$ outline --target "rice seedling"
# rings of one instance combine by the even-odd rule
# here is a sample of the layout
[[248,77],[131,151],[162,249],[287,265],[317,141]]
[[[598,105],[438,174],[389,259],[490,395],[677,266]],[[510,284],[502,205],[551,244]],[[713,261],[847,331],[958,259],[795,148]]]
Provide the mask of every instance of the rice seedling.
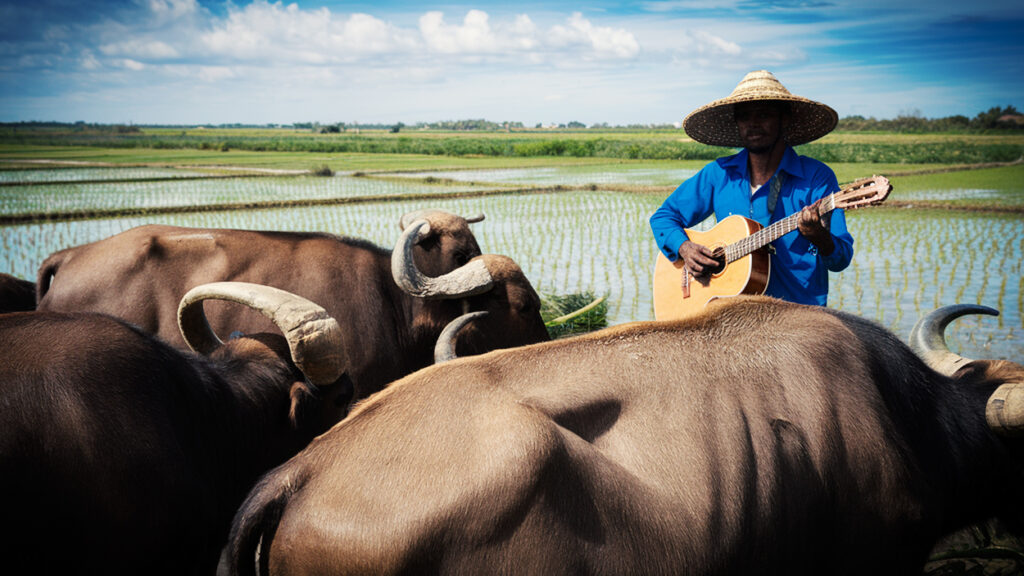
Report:
[[99,181],[139,179],[176,178],[190,178],[208,175],[208,173],[195,170],[188,170],[173,168],[149,167],[127,167],[123,168],[107,167],[100,168],[92,167],[67,167],[63,168],[0,170],[0,183],[6,184],[15,183],[34,183],[84,181]]
[[[146,222],[205,227],[320,231],[358,237],[390,248],[398,238],[398,217],[411,210],[433,206],[466,215],[486,214],[486,220],[472,226],[484,252],[504,253],[517,260],[540,294],[605,294],[603,316],[609,324],[652,319],[651,276],[657,252],[646,221],[664,198],[664,193],[636,194],[602,189],[417,200],[417,194],[479,189],[475,174],[464,181],[446,176],[432,184],[396,178],[304,177],[66,185],[0,186],[0,213],[22,210],[56,211],[101,206],[193,204],[275,198],[318,198],[340,196],[391,196],[399,200],[358,204],[171,214],[0,226],[0,271],[31,279],[43,258],[55,250],[100,239]],[[1024,306],[1024,281],[1020,275],[1024,256],[1024,223],[1017,214],[890,208],[882,207],[849,213],[846,221],[856,240],[854,261],[846,271],[831,275],[830,305],[874,320],[905,338],[918,316],[936,307],[956,302],[973,302],[999,307],[1003,316],[956,323],[950,327],[950,347],[969,356],[1020,358],[1024,353],[1022,310]],[[536,178],[558,182],[562,176],[593,182],[599,174],[636,176],[627,169],[608,170],[607,165],[540,173]],[[506,181],[519,183],[525,172],[521,170]],[[715,221],[711,219],[697,228],[708,229]],[[676,179],[676,173],[651,178]]]
[[429,186],[414,182],[357,178],[345,176],[328,178],[308,176],[280,178],[245,178],[175,181],[146,181],[110,184],[95,183],[81,184],[67,183],[51,185],[7,186],[0,188],[0,214],[24,214],[28,213],[57,215],[85,211],[112,211],[142,208],[231,204],[271,201],[364,197],[377,196],[382,197],[473,190],[469,185]]
[[432,178],[481,183],[493,183],[525,185],[556,185],[579,186],[592,184],[602,187],[608,187],[614,185],[649,186],[674,186],[698,172],[696,168],[656,168],[641,166],[603,166],[598,169],[588,166],[558,166],[552,167],[478,170],[461,170],[403,173],[401,177],[423,179]]

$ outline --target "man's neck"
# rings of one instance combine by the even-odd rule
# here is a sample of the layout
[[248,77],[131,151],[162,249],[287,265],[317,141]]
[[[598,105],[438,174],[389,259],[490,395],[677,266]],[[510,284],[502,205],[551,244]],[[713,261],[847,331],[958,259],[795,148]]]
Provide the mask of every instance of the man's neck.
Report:
[[784,155],[786,146],[783,140],[779,139],[769,150],[762,152],[756,152],[748,150],[748,168],[750,181],[753,186],[759,187],[769,180],[779,166]]

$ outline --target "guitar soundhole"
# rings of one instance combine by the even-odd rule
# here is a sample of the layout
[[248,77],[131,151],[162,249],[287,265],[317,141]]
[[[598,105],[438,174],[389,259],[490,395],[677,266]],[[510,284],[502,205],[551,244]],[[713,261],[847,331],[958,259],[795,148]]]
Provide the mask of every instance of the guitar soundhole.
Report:
[[718,247],[713,250],[712,258],[718,262],[716,265],[706,267],[707,274],[712,275],[719,274],[724,270],[726,257],[724,248]]

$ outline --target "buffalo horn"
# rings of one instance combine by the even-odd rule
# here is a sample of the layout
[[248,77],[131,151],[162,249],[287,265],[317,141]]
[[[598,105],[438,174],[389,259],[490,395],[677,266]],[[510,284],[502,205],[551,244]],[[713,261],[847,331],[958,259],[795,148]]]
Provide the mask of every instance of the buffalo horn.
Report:
[[413,247],[419,239],[423,229],[429,227],[427,220],[417,220],[409,225],[402,233],[392,254],[392,272],[395,282],[405,291],[415,296],[429,298],[455,299],[482,293],[490,290],[493,285],[493,278],[482,260],[476,259],[442,276],[430,277],[423,274],[416,268],[413,258]]
[[952,375],[961,367],[972,360],[961,356],[950,351],[945,339],[945,330],[949,323],[958,318],[970,314],[982,314],[998,316],[1000,312],[986,306],[967,304],[958,304],[943,307],[935,310],[918,320],[911,332],[909,342],[912,349],[933,369],[948,376]]
[[434,351],[434,359],[436,365],[457,358],[456,353],[456,337],[459,331],[467,324],[473,320],[487,315],[488,311],[478,311],[464,314],[453,320],[444,328],[438,338]]
[[[422,209],[409,212],[400,216],[399,226],[401,230],[405,230],[409,225],[417,220],[424,219],[429,220],[430,214],[445,214],[454,217],[458,216],[439,209]],[[471,224],[480,222],[484,220],[485,216],[481,213],[474,217],[464,218],[467,224]]]
[[989,398],[986,405],[986,420],[989,426],[994,432],[1006,436],[1019,436],[1024,435],[1024,383],[1016,382],[1008,382],[1000,385]]
[[241,282],[216,282],[198,286],[192,289],[182,298],[178,312],[179,328],[186,343],[195,351],[207,355],[223,344],[208,323],[201,303],[207,299],[218,299],[243,304],[263,314],[279,328],[287,340],[294,363],[313,384],[318,386],[329,385],[339,378],[344,368],[344,360],[341,354],[341,332],[338,323],[320,306],[302,297],[273,287]]
[[[911,333],[910,340],[911,347],[936,371],[951,376],[971,359],[960,356],[949,351],[944,335],[945,328],[955,319],[968,314],[976,313],[996,316],[1000,313],[996,310],[983,305],[949,305],[934,311],[918,321]],[[1019,436],[1024,434],[1024,383],[1009,382],[1000,385],[988,399],[985,412],[987,424],[996,433],[1007,436]]]

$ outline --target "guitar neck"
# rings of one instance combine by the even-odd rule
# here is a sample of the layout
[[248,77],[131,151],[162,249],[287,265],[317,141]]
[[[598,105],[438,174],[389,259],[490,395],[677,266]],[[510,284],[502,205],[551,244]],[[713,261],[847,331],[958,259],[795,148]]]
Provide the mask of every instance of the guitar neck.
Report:
[[[726,263],[734,261],[744,257],[797,228],[800,214],[797,212],[731,244],[725,247]],[[819,206],[818,211],[819,215],[823,216],[836,208],[835,192],[826,197]]]

